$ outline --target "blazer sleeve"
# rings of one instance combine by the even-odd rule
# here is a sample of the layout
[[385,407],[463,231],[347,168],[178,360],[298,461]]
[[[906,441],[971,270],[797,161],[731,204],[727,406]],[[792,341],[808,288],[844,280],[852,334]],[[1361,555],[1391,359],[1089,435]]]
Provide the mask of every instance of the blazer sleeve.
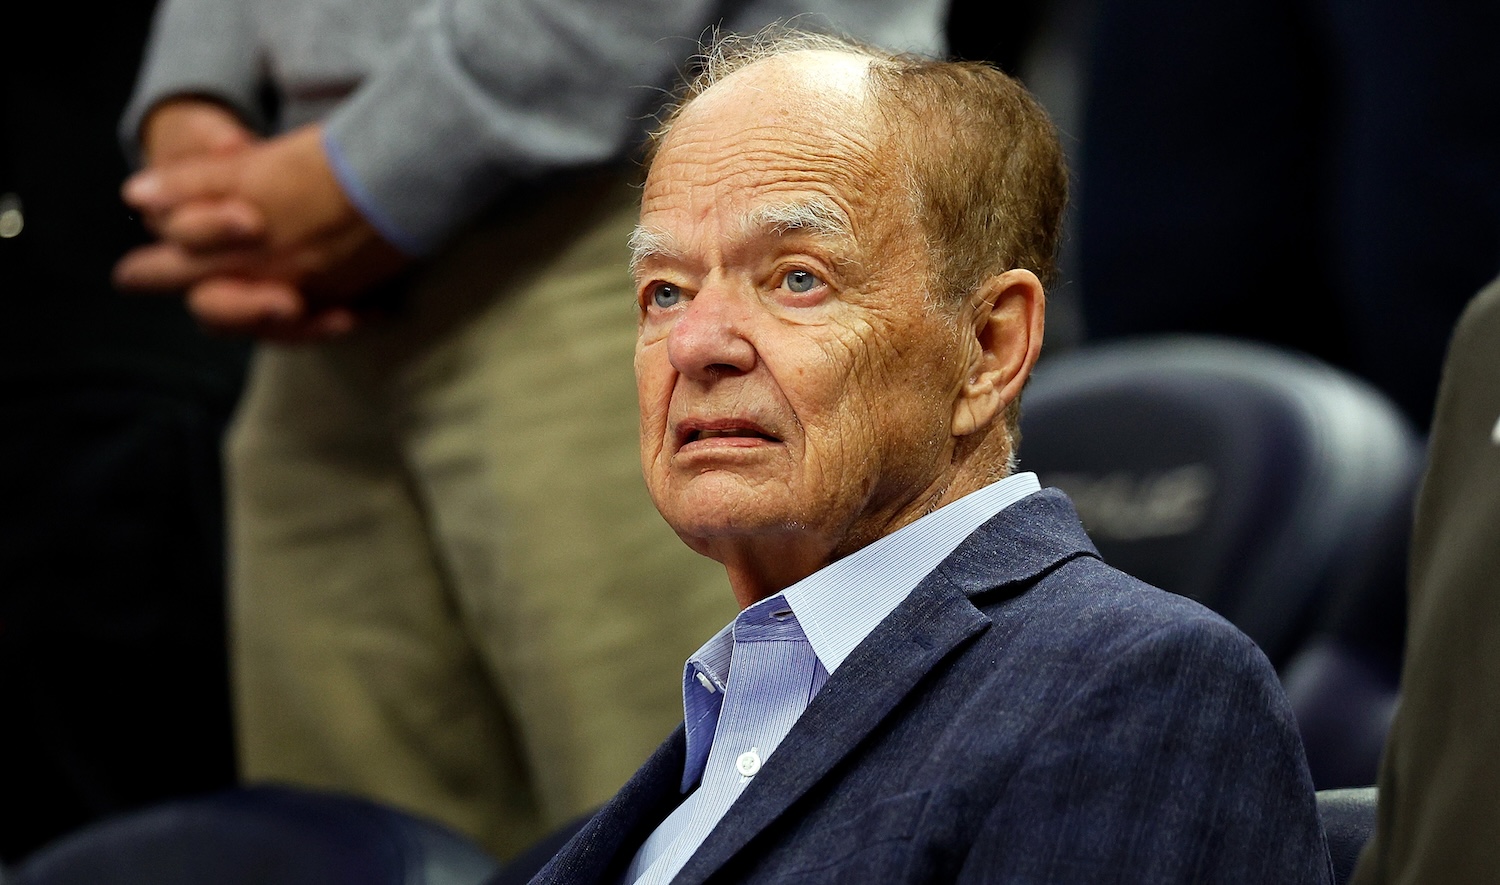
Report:
[[1331,867],[1300,738],[1288,703],[1268,662],[1251,641],[1225,622],[1206,614],[1156,629],[1101,665],[1043,729],[985,822],[963,867],[962,882],[1051,883],[1331,883]]

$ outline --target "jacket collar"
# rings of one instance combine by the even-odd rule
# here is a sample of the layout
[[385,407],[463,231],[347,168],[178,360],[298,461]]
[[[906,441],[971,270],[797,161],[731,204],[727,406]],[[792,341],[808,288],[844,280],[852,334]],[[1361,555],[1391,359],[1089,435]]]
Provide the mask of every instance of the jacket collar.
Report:
[[650,833],[682,800],[679,783],[686,757],[685,731],[680,725],[611,800],[607,802],[532,880],[532,884],[618,882],[635,851]]

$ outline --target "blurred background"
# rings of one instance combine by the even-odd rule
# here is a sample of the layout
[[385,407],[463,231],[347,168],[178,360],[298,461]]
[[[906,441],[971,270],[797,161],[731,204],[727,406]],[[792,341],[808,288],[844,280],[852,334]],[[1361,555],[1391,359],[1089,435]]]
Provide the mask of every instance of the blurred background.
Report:
[[[1357,400],[1396,441],[1382,449],[1388,473],[1343,479],[1348,486],[1383,484],[1390,516],[1359,530],[1398,555],[1447,338],[1463,304],[1500,270],[1500,57],[1489,44],[1500,27],[1494,4],[1373,0],[1236,0],[1207,4],[1176,0],[954,0],[948,33],[954,55],[992,61],[1023,78],[1054,114],[1069,152],[1075,182],[1061,277],[1050,291],[1048,342],[1036,403],[1057,403],[1082,370],[1046,368],[1117,342],[1164,334],[1219,336],[1278,348],[1206,361],[1247,367],[1231,382],[1211,380],[1202,410],[1169,425],[1230,421],[1211,406],[1228,402],[1244,419],[1249,386],[1311,371],[1351,381],[1330,399],[1290,393],[1310,427]],[[23,0],[4,13],[6,75],[0,79],[0,467],[0,861],[11,865],[52,838],[105,815],[233,783],[223,619],[223,548],[218,446],[243,380],[245,344],[201,335],[176,298],[123,297],[109,287],[110,265],[146,235],[116,196],[127,170],[115,131],[140,59],[154,4],[131,0],[82,9]],[[1203,587],[1180,589],[1181,568],[1158,582],[1228,607],[1230,574],[1243,577],[1251,544],[1285,543],[1290,531],[1341,517],[1304,509],[1282,521],[1251,490],[1315,472],[1307,463],[1376,457],[1356,448],[1288,447],[1232,502],[1227,473],[1203,484],[1184,465],[1243,472],[1248,457],[1227,455],[1218,434],[1252,435],[1247,425],[1184,439],[1178,461],[1070,463],[1055,451],[1090,431],[1057,418],[1028,432],[1022,466],[1068,478],[1102,550],[1145,575],[1211,535],[1225,557],[1199,573]],[[1334,759],[1320,787],[1372,782],[1379,730],[1388,719],[1401,654],[1403,558],[1371,555],[1367,544],[1355,553],[1369,580],[1306,589],[1274,659],[1293,689],[1292,664],[1315,636],[1359,636],[1378,683],[1353,769]],[[1169,348],[1098,368],[1087,415],[1130,399],[1107,385],[1142,364],[1167,366],[1170,378],[1204,367]],[[1211,515],[1164,520],[1143,549],[1139,516],[1178,507]],[[1242,628],[1285,600],[1243,602]],[[1230,534],[1234,520],[1254,522],[1242,549]],[[1303,677],[1305,703],[1323,703],[1313,677]]]

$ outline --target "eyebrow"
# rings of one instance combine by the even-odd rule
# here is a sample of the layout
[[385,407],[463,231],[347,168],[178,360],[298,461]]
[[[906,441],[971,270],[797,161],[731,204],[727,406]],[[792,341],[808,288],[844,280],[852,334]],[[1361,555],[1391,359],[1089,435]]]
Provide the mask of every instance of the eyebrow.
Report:
[[852,226],[847,216],[841,208],[822,200],[806,200],[786,203],[763,205],[751,212],[741,223],[741,233],[748,238],[767,232],[777,235],[785,235],[792,232],[806,233],[831,238],[852,238]]
[[[794,233],[803,233],[831,239],[853,239],[852,226],[845,212],[837,206],[820,199],[762,205],[744,216],[736,225],[736,238],[745,241],[768,235],[779,237]],[[637,224],[627,240],[631,254],[630,268],[633,273],[650,260],[682,260],[686,252],[671,233]]]
[[641,266],[650,259],[669,259],[680,258],[684,253],[673,236],[666,232],[645,227],[637,223],[627,241],[631,254],[629,267],[632,274],[637,274]]

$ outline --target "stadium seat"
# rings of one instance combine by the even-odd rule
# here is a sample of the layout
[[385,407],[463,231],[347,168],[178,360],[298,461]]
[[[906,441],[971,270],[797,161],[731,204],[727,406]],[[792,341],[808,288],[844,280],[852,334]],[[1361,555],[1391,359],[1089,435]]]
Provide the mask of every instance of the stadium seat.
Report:
[[442,826],[364,799],[279,787],[255,787],[167,803],[91,825],[36,852],[14,871],[14,885],[309,885],[480,885],[498,870],[498,863],[466,838]]

